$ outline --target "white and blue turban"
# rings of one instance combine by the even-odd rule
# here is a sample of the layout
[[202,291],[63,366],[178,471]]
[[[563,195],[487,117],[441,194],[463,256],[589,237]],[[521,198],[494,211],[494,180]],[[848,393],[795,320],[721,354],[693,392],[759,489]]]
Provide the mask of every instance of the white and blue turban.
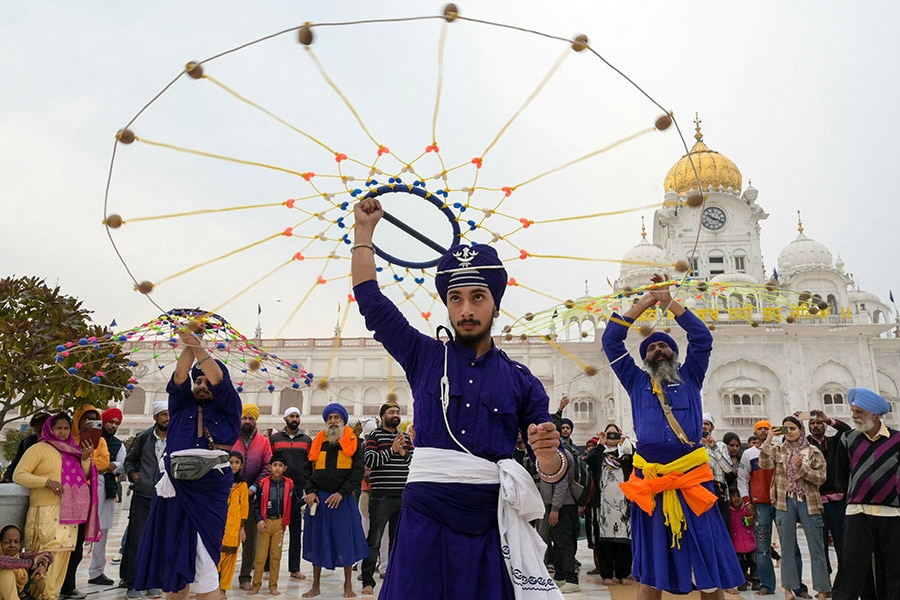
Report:
[[435,285],[442,302],[446,305],[448,291],[456,288],[474,286],[484,286],[490,290],[495,306],[499,307],[507,285],[508,275],[496,251],[493,247],[483,244],[469,246],[464,244],[452,247],[443,257],[438,265],[435,277]]

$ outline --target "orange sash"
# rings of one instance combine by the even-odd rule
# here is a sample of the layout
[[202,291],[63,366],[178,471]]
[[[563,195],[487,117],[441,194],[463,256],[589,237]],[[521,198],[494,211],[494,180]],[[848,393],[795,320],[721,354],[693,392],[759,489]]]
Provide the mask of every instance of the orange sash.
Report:
[[715,478],[708,464],[708,455],[705,449],[701,447],[682,457],[665,464],[647,462],[640,454],[635,454],[634,467],[642,470],[643,478],[639,478],[634,471],[629,479],[619,485],[628,499],[634,502],[648,515],[652,515],[656,505],[656,495],[662,493],[662,510],[666,524],[672,533],[672,547],[680,547],[680,541],[687,524],[677,492],[680,491],[685,502],[694,514],[698,516],[709,509],[715,504],[717,496],[701,485]]
[[715,504],[718,497],[700,484],[714,479],[712,471],[707,463],[686,473],[674,472],[652,479],[641,479],[633,472],[629,480],[619,485],[626,496],[648,514],[652,514],[655,507],[655,495],[666,490],[680,490],[687,506],[698,516]]

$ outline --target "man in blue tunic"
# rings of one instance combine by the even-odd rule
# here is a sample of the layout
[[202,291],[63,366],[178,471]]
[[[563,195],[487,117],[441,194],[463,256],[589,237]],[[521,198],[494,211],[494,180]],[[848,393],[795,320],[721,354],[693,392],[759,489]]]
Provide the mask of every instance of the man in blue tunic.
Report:
[[[664,591],[686,595],[696,586],[704,600],[723,599],[723,590],[743,584],[744,580],[730,537],[720,513],[715,507],[716,497],[713,491],[713,474],[708,464],[708,454],[701,443],[702,423],[701,389],[712,348],[712,336],[703,322],[672,299],[661,275],[653,275],[654,288],[644,294],[623,316],[612,314],[602,338],[603,348],[612,368],[630,397],[637,441],[633,472],[629,481],[620,485],[632,503],[633,574],[640,583],[638,595],[639,600],[658,600]],[[674,338],[662,332],[653,332],[640,343],[640,353],[647,371],[638,368],[625,345],[628,330],[643,313],[658,303],[661,310],[670,310],[686,333],[689,344],[683,366],[678,364],[678,348]]]
[[[191,591],[201,600],[217,600],[220,596],[217,568],[227,513],[227,503],[233,480],[227,454],[240,434],[242,405],[226,368],[201,347],[199,337],[183,330],[180,334],[181,352],[167,390],[169,397],[169,419],[164,470],[156,487],[147,524],[140,542],[135,589],[162,588],[170,600],[187,600]],[[183,479],[174,473],[182,469],[181,460],[212,469],[197,479]]]
[[529,474],[513,458],[518,432],[522,432],[537,460],[539,476],[552,484],[565,476],[569,461],[560,447],[559,436],[548,412],[549,399],[539,381],[525,368],[494,346],[490,331],[508,279],[495,250],[487,245],[455,246],[441,259],[436,276],[437,291],[448,310],[456,339],[444,343],[416,330],[381,292],[376,279],[373,239],[374,228],[384,213],[378,200],[370,197],[356,204],[352,269],[355,298],[370,330],[404,369],[414,398],[415,452],[404,492],[395,545],[379,598],[405,600],[411,598],[509,600],[513,598],[562,598],[543,562],[544,545],[528,522],[543,515],[543,504]]

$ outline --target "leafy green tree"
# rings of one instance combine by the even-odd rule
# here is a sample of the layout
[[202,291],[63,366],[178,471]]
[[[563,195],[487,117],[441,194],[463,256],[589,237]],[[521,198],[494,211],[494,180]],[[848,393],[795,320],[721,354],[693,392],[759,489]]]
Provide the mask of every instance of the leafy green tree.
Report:
[[24,431],[8,429],[4,432],[4,438],[0,446],[0,453],[7,464],[15,457],[19,445],[23,439],[33,432],[29,428]]
[[[103,407],[123,397],[131,378],[128,359],[120,346],[104,328],[89,322],[90,311],[83,308],[80,300],[62,293],[58,287],[51,288],[41,279],[34,277],[8,277],[0,280],[0,427],[21,417],[26,417],[40,410],[55,412],[88,404]],[[73,343],[72,348],[64,348],[67,343]]]

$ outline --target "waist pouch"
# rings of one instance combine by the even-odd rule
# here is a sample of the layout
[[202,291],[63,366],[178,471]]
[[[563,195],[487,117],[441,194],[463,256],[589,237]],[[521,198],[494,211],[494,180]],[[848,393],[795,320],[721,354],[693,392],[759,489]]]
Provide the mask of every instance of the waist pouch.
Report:
[[203,457],[205,456],[174,456],[170,457],[170,471],[174,479],[191,481],[200,479],[214,469],[223,469],[230,466],[228,461],[229,455],[224,451],[215,456]]

